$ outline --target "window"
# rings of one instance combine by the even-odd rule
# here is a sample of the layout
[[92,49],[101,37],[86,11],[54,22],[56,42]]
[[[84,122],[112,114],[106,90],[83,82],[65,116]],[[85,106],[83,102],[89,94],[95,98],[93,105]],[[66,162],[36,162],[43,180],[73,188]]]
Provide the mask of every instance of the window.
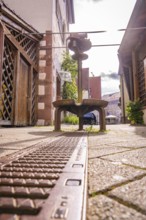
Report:
[[64,24],[63,20],[60,8],[59,1],[60,0],[56,0],[56,13],[58,24],[59,29],[62,41],[64,43],[65,38],[63,32],[64,34],[65,28],[65,22]]

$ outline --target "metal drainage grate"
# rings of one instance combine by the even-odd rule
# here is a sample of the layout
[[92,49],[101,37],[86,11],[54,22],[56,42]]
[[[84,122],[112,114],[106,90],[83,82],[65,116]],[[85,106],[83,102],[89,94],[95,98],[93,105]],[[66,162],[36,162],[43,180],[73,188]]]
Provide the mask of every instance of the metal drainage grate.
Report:
[[[0,171],[0,220],[22,220],[37,219],[41,220],[56,219],[81,219],[83,203],[84,178],[86,167],[86,147],[87,145],[86,138],[83,133],[67,133],[66,135],[57,140],[50,143],[44,143],[44,146],[38,147],[27,153],[8,163],[1,166]],[[75,205],[75,201],[78,197],[78,211],[76,216],[72,213]],[[79,189],[74,189],[75,187]]]

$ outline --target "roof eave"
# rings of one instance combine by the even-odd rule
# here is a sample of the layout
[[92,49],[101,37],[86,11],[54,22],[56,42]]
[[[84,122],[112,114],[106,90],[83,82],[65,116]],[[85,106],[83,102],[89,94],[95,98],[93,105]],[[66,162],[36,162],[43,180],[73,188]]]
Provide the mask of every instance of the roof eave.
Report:
[[[124,35],[122,39],[121,44],[118,51],[121,52],[126,49],[126,50],[131,47],[135,44],[136,36],[143,30],[129,30],[132,28],[138,28],[138,26],[135,26],[136,21],[139,15],[140,10],[142,6],[143,0],[137,0],[137,2],[136,2],[132,13],[130,18]],[[130,38],[130,42],[129,40]],[[133,44],[132,42],[133,40]]]
[[42,35],[34,28],[26,22],[19,16],[13,11],[4,3],[2,2],[4,1],[0,0],[0,12],[2,13],[1,20],[3,20],[3,16],[5,17],[7,17],[12,20],[12,21],[18,25],[19,25],[23,28],[28,32],[36,34],[34,33],[36,33],[37,38],[41,39],[42,37]]

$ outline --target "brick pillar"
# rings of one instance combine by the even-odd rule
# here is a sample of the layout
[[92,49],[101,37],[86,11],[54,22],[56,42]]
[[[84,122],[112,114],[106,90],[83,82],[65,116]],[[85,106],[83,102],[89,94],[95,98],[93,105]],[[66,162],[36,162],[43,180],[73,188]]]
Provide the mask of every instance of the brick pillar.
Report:
[[40,125],[51,125],[53,122],[53,108],[52,104],[53,98],[53,83],[52,64],[52,48],[51,50],[52,44],[52,34],[49,34],[52,32],[46,32],[43,39],[40,43],[39,60],[39,71],[38,90],[38,119],[37,124]]

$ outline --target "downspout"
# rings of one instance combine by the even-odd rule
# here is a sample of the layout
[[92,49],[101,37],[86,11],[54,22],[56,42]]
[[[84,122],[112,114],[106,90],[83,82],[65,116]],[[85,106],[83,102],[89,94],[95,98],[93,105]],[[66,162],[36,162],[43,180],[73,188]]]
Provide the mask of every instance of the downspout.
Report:
[[124,88],[123,83],[124,85],[123,73],[121,76],[121,82],[122,86],[121,84],[122,88],[122,106],[123,118],[123,122],[125,125],[126,121],[125,108],[125,101]]

